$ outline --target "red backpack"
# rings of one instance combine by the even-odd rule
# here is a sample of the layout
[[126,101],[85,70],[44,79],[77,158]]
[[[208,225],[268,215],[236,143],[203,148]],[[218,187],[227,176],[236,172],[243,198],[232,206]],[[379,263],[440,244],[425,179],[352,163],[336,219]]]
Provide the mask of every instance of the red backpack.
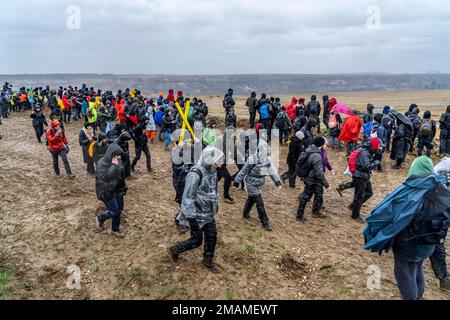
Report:
[[357,169],[356,167],[356,163],[359,155],[361,151],[362,150],[356,149],[358,150],[353,151],[350,156],[348,160],[349,170],[352,174],[355,174]]

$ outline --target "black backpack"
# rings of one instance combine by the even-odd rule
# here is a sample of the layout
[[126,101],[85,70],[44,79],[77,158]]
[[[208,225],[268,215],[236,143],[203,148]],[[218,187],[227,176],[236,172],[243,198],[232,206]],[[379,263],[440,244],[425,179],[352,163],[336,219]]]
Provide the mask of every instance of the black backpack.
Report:
[[303,178],[307,177],[308,174],[310,170],[310,165],[308,162],[309,156],[310,154],[303,152],[300,156],[297,161],[296,168],[296,173],[298,177]]
[[443,187],[437,187],[427,192],[422,210],[414,219],[412,223],[409,226],[409,231],[418,244],[439,244],[444,231],[450,227],[450,210],[448,202],[449,195],[449,191]]

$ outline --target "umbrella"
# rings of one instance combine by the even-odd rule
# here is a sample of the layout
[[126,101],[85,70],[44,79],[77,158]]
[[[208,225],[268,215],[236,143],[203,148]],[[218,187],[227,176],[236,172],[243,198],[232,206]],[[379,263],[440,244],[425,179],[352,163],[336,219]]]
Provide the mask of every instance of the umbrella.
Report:
[[392,109],[391,114],[397,118],[397,120],[410,127],[411,128],[413,128],[413,124],[409,119],[408,117],[403,114],[398,112]]
[[353,112],[351,108],[344,104],[340,103],[339,103],[335,105],[332,110],[333,111],[337,113],[345,114],[348,115],[353,114]]

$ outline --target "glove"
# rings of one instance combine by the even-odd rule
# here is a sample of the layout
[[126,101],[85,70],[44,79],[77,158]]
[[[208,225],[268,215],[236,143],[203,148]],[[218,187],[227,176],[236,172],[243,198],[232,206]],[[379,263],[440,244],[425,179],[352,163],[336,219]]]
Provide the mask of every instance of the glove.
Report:
[[235,188],[239,188],[240,184],[238,182],[234,181],[233,184],[233,185]]
[[194,232],[196,231],[200,231],[200,228],[198,223],[196,219],[194,218],[190,218],[192,219],[188,219],[190,227],[190,230]]

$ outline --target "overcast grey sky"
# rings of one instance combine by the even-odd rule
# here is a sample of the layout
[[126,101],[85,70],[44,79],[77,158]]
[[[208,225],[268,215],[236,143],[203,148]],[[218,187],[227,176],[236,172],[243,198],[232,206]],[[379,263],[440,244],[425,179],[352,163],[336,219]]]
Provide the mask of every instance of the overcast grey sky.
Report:
[[[108,73],[191,74],[276,73],[348,73],[371,72],[412,73],[439,72],[450,73],[450,42],[447,37],[450,26],[450,2],[439,0],[271,0],[85,0],[3,0],[2,5],[0,55],[0,73]],[[80,7],[80,29],[68,29],[67,21],[76,26],[77,17],[66,12],[71,4]],[[378,6],[380,15],[368,7]],[[380,30],[373,29],[379,20]]]

